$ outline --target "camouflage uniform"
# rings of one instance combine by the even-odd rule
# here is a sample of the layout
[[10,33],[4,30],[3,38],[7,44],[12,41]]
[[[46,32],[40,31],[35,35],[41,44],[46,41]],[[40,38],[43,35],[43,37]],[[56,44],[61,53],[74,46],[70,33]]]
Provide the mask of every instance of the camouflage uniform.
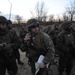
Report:
[[27,32],[24,28],[21,28],[20,32],[19,30],[19,37],[21,42],[23,42],[23,39]]
[[[15,49],[15,58],[17,59],[18,63],[18,64],[23,65],[25,63],[21,62],[20,57],[19,46],[16,51]],[[8,30],[12,31],[16,36],[17,36],[17,35],[16,31],[11,28],[12,24],[12,21],[10,20],[7,21],[7,26]],[[19,40],[20,40],[20,39],[19,38]]]
[[[15,58],[14,50],[15,50],[20,46],[20,42],[17,36],[11,31],[7,30],[8,29],[2,30],[0,27],[0,75],[5,75],[6,68],[8,71],[9,75],[16,75],[18,69],[17,66]],[[7,21],[5,17],[1,16],[0,17],[0,25],[3,24],[1,25],[6,24]]]
[[62,73],[66,67],[66,71],[67,75],[70,75],[72,67],[73,67],[73,63],[72,58],[73,60],[72,53],[74,44],[74,40],[75,42],[72,32],[71,34],[71,29],[69,29],[69,28],[71,24],[70,22],[64,22],[63,24],[62,22],[63,31],[60,32],[57,37],[57,42],[56,47],[58,51],[59,55],[59,70],[58,68],[59,72],[59,75],[62,75]]
[[56,44],[56,38],[59,32],[60,32],[60,28],[59,30],[57,23],[54,27],[54,29],[47,34],[52,37],[51,38],[53,41],[55,47]]
[[46,32],[48,35],[51,31],[51,27],[49,26],[46,31]]
[[[41,31],[39,31],[39,33],[35,36],[32,37],[30,41],[26,42],[25,43],[21,45],[21,49],[28,50],[29,54],[29,55],[31,58],[31,67],[32,73],[35,73],[35,62],[39,59],[37,58],[41,55],[44,55],[45,57],[43,61],[45,64],[49,62],[53,61],[54,57],[54,46],[52,41],[49,36],[45,33]],[[32,28],[36,25],[37,26],[36,24],[32,24],[34,25],[31,25],[31,27],[29,26],[31,28]],[[43,75],[41,74],[40,73],[40,72],[39,71],[38,75]],[[29,30],[30,30],[30,29],[29,28]]]

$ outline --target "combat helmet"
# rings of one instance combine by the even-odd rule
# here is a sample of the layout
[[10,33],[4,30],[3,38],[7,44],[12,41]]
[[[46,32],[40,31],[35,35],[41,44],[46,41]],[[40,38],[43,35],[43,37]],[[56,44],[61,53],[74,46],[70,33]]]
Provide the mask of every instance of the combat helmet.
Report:
[[27,27],[29,32],[31,29],[32,28],[39,27],[39,23],[37,19],[31,18],[33,19],[29,19],[27,22]]
[[0,16],[0,23],[4,23],[2,24],[7,23],[7,19],[3,16]]
[[7,20],[8,25],[9,24],[12,24],[12,21],[11,20]]
[[69,30],[72,24],[71,22],[67,21],[65,23],[64,21],[61,25],[61,27],[65,30]]

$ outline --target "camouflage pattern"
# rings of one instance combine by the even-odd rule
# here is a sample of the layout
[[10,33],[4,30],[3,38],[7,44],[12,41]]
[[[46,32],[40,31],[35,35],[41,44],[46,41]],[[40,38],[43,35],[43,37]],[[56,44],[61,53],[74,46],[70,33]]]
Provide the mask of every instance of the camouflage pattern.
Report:
[[[37,36],[33,37],[32,41],[34,42],[32,42],[35,46],[36,47],[40,49],[41,49],[48,51],[46,55],[46,58],[44,60],[45,63],[47,63],[53,60],[54,56],[54,46],[52,41],[48,35],[43,32],[39,32],[39,34]],[[29,50],[30,55],[33,57],[33,55],[36,55],[37,51],[33,50]],[[26,48],[26,42],[25,45],[22,47],[20,48],[26,50],[27,46]],[[41,52],[43,50],[39,51]],[[50,59],[50,57],[51,57],[51,58]],[[34,58],[34,60],[35,60],[35,59]]]
[[74,41],[74,37],[72,33],[70,32],[71,33],[66,33],[64,30],[62,31],[58,34],[57,38],[56,42],[57,40],[56,47],[58,51],[59,57],[59,69],[60,75],[64,70],[66,67],[66,71],[67,75],[70,75],[72,67],[73,67],[73,60],[72,62],[73,56],[72,55],[73,51],[74,47],[73,49]]
[[55,29],[51,31],[49,31],[51,32],[47,34],[50,36],[51,36],[51,38],[53,41],[54,45],[56,45],[56,38],[58,34],[60,31],[59,29]]
[[61,25],[61,26],[63,30],[67,30],[71,28],[72,24],[71,22],[67,21],[65,23],[64,21]]
[[66,67],[66,74],[69,75],[70,75],[73,65],[73,54],[72,56],[73,51],[75,48],[74,49],[75,43],[75,38],[73,32],[72,34],[72,29],[70,28],[71,24],[71,22],[63,22],[61,25],[61,26],[63,30],[58,34],[57,38],[56,42],[57,40],[56,47],[58,51],[59,57],[59,66],[58,71],[59,69],[59,75],[62,75],[62,73]]
[[50,26],[46,29],[45,33],[49,34],[51,31],[51,27]]
[[[35,74],[35,61],[36,63],[40,55],[44,55],[45,57],[43,61],[44,64],[45,62],[45,64],[53,61],[54,57],[54,46],[52,41],[50,37],[45,33],[40,30],[40,27],[38,21],[35,19],[29,19],[27,22],[27,27],[28,31],[27,35],[28,34],[31,36],[29,40],[23,42],[21,45],[20,49],[23,51],[27,51],[28,53],[28,58],[30,59],[31,69],[32,73]],[[26,38],[25,36],[24,39]],[[38,75],[40,75],[39,73]]]
[[[39,38],[40,40],[42,49],[45,50],[47,50],[47,52],[45,56],[45,59],[42,61],[46,63],[53,61],[54,57],[54,51],[55,53],[53,41],[51,39],[48,35],[42,32],[41,31],[39,35],[38,35],[40,38]],[[37,39],[36,41],[38,42]],[[40,36],[41,34],[41,37],[40,37]],[[38,45],[39,47],[39,44]],[[44,48],[45,49],[43,49],[43,48]]]
[[21,28],[21,30],[19,32],[19,37],[21,42],[23,42],[23,40],[27,32],[27,30],[23,28]]
[[17,35],[15,35],[15,32],[14,34],[12,30],[10,31],[11,30],[7,30],[5,34],[4,32],[3,36],[1,32],[0,37],[0,73],[1,75],[5,75],[6,68],[7,68],[9,75],[16,75],[18,69],[17,66],[15,58],[15,50],[20,46],[20,42]]
[[31,31],[31,28],[38,27],[39,27],[39,23],[37,19],[33,18],[29,19],[27,22],[27,26],[25,27],[29,30],[27,31]]
[[[31,62],[32,66],[31,67],[32,73],[35,73],[35,66],[34,66],[36,61],[37,61],[39,56],[42,55],[46,56],[45,57],[43,61],[45,63],[47,63],[53,61],[54,57],[54,46],[52,41],[48,35],[43,32],[38,32],[40,33],[36,35],[36,36],[32,38],[32,42],[31,43],[30,41],[31,45],[27,43],[29,43],[30,42],[26,43],[22,44],[20,49],[24,51],[24,50],[27,51],[28,49],[29,55],[30,59],[31,57]],[[33,47],[34,44],[35,47]]]

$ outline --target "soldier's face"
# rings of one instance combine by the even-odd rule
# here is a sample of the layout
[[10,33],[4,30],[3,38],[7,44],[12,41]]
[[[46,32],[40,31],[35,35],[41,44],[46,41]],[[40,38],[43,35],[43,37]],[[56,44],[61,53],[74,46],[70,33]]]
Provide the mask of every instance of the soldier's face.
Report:
[[39,27],[34,27],[36,28],[31,28],[31,32],[37,34],[39,31]]
[[0,28],[5,29],[6,28],[6,24],[4,23],[3,25],[1,22],[0,27]]
[[55,29],[59,29],[59,26],[56,26]]

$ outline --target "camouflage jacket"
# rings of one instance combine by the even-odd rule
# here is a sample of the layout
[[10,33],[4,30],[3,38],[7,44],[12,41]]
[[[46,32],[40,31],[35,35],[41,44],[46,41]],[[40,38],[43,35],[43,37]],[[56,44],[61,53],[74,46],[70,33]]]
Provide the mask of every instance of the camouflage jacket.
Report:
[[56,47],[57,49],[59,54],[62,55],[62,54],[66,54],[71,53],[75,46],[75,41],[74,37],[72,33],[67,34],[63,31],[62,31],[58,34],[57,38],[56,42],[57,40]]
[[18,36],[12,31],[14,30],[11,30],[7,31],[8,32],[4,35],[0,35],[0,52],[3,51],[3,47],[5,47],[2,45],[6,45],[10,44],[14,51],[18,49],[20,46],[20,42]]
[[[33,42],[34,46],[40,49],[41,51],[40,52],[45,50],[46,54],[45,53],[45,57],[43,61],[43,62],[47,63],[52,61],[54,58],[54,53],[55,49],[54,51],[54,46],[52,41],[50,37],[46,34],[44,32],[40,32],[34,37],[33,38]],[[33,55],[36,55],[37,51],[35,50],[29,50],[29,54],[30,53],[32,57],[36,57]],[[23,47],[23,44],[21,48],[22,49],[28,50],[26,48],[26,43]],[[28,46],[28,48],[29,48],[29,47]],[[31,49],[31,48],[30,47],[30,49]]]

